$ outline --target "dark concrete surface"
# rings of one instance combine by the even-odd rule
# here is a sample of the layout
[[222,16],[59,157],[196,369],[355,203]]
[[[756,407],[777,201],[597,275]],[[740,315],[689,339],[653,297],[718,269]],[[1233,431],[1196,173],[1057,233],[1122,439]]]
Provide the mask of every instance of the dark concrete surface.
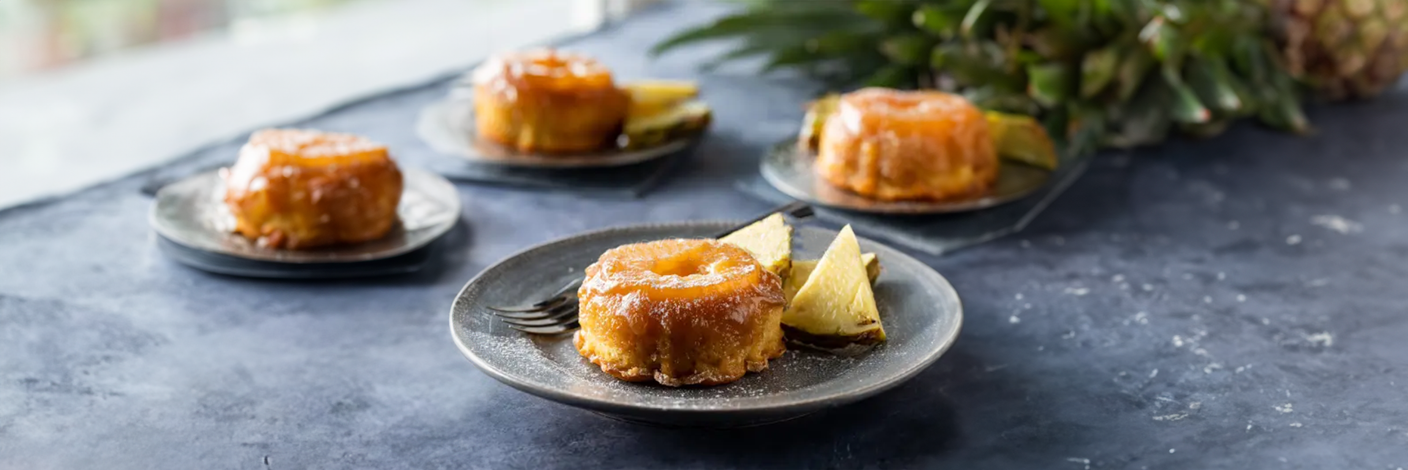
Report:
[[[1408,214],[1408,93],[1402,88],[1377,102],[1313,109],[1318,134],[1287,137],[1248,124],[1210,141],[1176,141],[1154,149],[1100,157],[1089,173],[1024,233],[940,258],[923,258],[950,279],[966,303],[965,329],[952,351],[913,381],[873,399],[777,425],[739,430],[662,429],[621,423],[517,392],[488,378],[460,356],[448,336],[447,313],[454,294],[479,269],[525,246],[591,229],[629,223],[751,216],[767,206],[730,189],[733,181],[751,172],[761,148],[793,131],[810,88],[786,80],[729,75],[704,78],[705,92],[718,108],[717,125],[707,142],[660,191],[638,201],[462,186],[465,223],[451,234],[443,260],[423,273],[402,277],[328,282],[275,282],[209,275],[174,264],[157,253],[145,220],[150,201],[137,191],[150,175],[136,175],[57,199],[0,211],[0,468],[248,468],[869,468],[1216,469],[1278,468],[1394,470],[1408,465]],[[641,51],[680,22],[716,13],[706,6],[692,4],[661,9],[571,45],[603,57],[624,76],[690,77],[702,53],[681,53],[650,63]],[[410,132],[415,112],[444,91],[435,83],[351,105],[299,125],[357,132],[391,144],[407,165],[432,155]],[[176,165],[199,165],[233,157],[234,143],[212,147]]]

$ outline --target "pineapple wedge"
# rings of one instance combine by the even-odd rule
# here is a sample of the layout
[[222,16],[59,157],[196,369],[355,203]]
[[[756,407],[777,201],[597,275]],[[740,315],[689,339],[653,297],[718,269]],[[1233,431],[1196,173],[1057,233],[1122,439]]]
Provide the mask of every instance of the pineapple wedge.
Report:
[[839,347],[851,344],[872,344],[884,341],[886,337],[866,270],[862,262],[858,242],[851,227],[847,225],[830,245],[805,283],[801,286],[784,312],[782,321],[789,339],[824,347]]
[[656,80],[647,80],[628,83],[621,87],[629,97],[628,116],[641,117],[655,115],[687,101],[695,99],[699,94],[699,89],[696,83],[688,81]]
[[763,219],[720,239],[720,241],[734,245],[748,251],[767,270],[788,280],[788,272],[793,264],[791,257],[791,242],[792,228],[786,224],[782,214],[775,213]]
[[987,111],[985,113],[997,152],[1001,158],[1019,162],[1053,171],[1058,165],[1057,155],[1052,141],[1042,126],[1032,117]]
[[[792,300],[797,292],[810,276],[820,260],[793,260],[790,272],[784,279],[784,295],[788,302]],[[881,270],[877,255],[873,253],[862,253],[861,258],[869,281],[873,286]]]
[[809,104],[799,136],[798,144],[800,148],[815,152],[819,146],[822,130],[827,118],[834,113],[839,105],[840,95],[834,93],[825,95]]
[[679,104],[653,115],[635,116],[628,116],[624,126],[622,137],[626,148],[636,149],[649,147],[661,144],[674,137],[698,131],[706,127],[712,119],[712,109],[701,101],[690,101]]

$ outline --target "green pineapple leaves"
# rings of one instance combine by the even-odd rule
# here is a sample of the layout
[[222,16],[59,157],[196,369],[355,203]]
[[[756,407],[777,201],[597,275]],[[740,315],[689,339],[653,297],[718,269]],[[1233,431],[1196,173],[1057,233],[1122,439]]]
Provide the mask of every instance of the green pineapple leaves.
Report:
[[1033,115],[1074,152],[1104,146],[1124,147],[1159,143],[1174,129],[1196,136],[1215,135],[1236,118],[1254,116],[1270,126],[1298,132],[1308,130],[1294,82],[1281,65],[1276,51],[1267,41],[1270,17],[1259,0],[753,0],[744,9],[705,25],[681,31],[652,48],[654,55],[695,43],[728,40],[735,45],[714,63],[755,56],[767,57],[765,68],[795,68],[841,86],[884,86],[900,88],[936,88],[964,95],[984,109]]

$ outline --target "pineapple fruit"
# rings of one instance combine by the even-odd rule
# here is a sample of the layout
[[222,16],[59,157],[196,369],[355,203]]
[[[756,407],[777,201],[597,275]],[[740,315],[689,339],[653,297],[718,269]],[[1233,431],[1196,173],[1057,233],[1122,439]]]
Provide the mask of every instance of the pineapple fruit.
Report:
[[823,347],[839,347],[854,344],[868,345],[885,341],[886,335],[881,321],[868,274],[862,260],[858,242],[851,227],[847,224],[832,242],[807,279],[797,291],[784,311],[782,321],[786,333],[791,340]]
[[1277,23],[1277,39],[1289,71],[1314,87],[1324,96],[1332,99],[1367,98],[1378,94],[1393,84],[1408,67],[1408,0],[1262,0],[1267,3]]
[[[784,296],[789,303],[809,278],[820,260],[793,260],[790,272],[784,279]],[[878,277],[881,270],[877,255],[873,253],[862,253],[861,257],[869,282],[873,285]]]
[[[766,71],[792,67],[838,87],[871,86],[938,89],[963,95],[985,110],[1032,116],[1061,146],[1062,153],[1083,153],[1099,146],[1128,147],[1160,143],[1174,130],[1201,136],[1215,135],[1236,119],[1252,116],[1273,127],[1301,133],[1310,129],[1301,109],[1299,82],[1318,87],[1331,97],[1369,97],[1392,85],[1408,66],[1408,0],[1118,0],[1114,1],[976,0],[839,0],[835,1],[753,0],[743,9],[704,25],[688,28],[654,46],[655,54],[700,42],[734,40],[736,47],[720,56],[720,61],[762,57]],[[816,135],[810,128],[803,131],[803,141]],[[1281,47],[1272,47],[1276,35]]]
[[708,105],[696,99],[699,93],[697,84],[685,81],[647,80],[627,84],[622,87],[630,98],[623,133],[625,148],[642,148],[658,145],[676,136],[699,131],[710,123],[712,111]]
[[1007,160],[1019,162],[1053,171],[1058,165],[1058,159],[1053,142],[1038,122],[1032,117],[988,111],[984,113],[995,144],[995,148],[1000,157]]
[[782,323],[788,339],[795,342],[826,348],[841,348],[851,345],[869,345],[884,341],[885,337],[871,287],[881,270],[878,258],[874,253],[860,253],[857,239],[849,225],[840,232],[819,260],[792,260],[791,255],[792,228],[786,224],[782,214],[773,214],[719,240],[747,250],[765,268],[781,277],[788,306],[784,312]]
[[775,213],[762,220],[721,238],[720,241],[734,245],[747,251],[767,270],[782,277],[785,281],[788,277],[788,270],[794,265],[791,256],[791,227],[786,224],[782,214]]

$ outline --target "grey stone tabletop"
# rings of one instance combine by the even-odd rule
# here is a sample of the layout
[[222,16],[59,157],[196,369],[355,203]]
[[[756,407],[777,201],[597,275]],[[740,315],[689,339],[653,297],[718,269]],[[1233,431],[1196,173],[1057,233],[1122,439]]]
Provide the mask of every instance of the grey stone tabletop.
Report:
[[[731,182],[751,174],[762,148],[794,131],[802,103],[816,88],[791,79],[728,74],[698,77],[718,113],[715,130],[659,190],[639,200],[461,185],[464,215],[438,263],[412,276],[319,282],[277,282],[211,275],[177,265],[157,252],[145,217],[151,201],[138,191],[152,174],[134,175],[67,196],[0,211],[0,468],[789,468],[920,467],[1088,469],[1236,468],[1395,469],[1408,466],[1408,214],[1408,92],[1401,88],[1376,102],[1311,109],[1318,133],[1296,138],[1245,124],[1214,140],[1184,141],[1096,159],[1090,172],[1023,233],[941,257],[919,256],[953,282],[964,302],[966,323],[955,348],[913,381],[872,399],[771,426],[730,430],[653,428],[618,422],[520,393],[485,376],[460,356],[446,331],[448,306],[459,288],[482,268],[526,246],[590,229],[640,222],[743,218],[769,206],[734,190]],[[569,45],[600,57],[624,76],[691,77],[705,50],[649,61],[644,48],[684,22],[718,13],[710,6],[685,2],[656,10]],[[435,157],[412,133],[415,113],[446,92],[442,81],[361,101],[295,125],[361,133],[390,144],[406,166]],[[167,168],[196,167],[230,159],[238,142],[215,144]]]

